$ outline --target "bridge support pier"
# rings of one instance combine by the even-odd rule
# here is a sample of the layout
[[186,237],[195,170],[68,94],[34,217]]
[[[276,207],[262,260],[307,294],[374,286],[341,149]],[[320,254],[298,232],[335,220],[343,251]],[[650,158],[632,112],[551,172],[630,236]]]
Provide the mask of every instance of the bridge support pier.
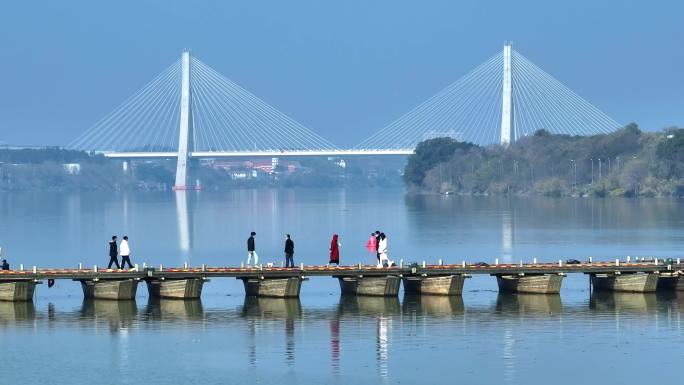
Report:
[[170,299],[200,299],[204,283],[210,281],[205,278],[188,278],[186,279],[151,279],[146,281],[149,295],[151,297]]
[[561,272],[556,274],[517,275],[496,275],[499,291],[506,293],[522,293],[545,294],[559,294],[564,276]]
[[23,280],[1,281],[0,284],[0,301],[11,301],[15,302],[26,301],[32,301],[34,296],[35,288],[36,284],[43,283],[40,281],[31,279],[29,280],[25,279]]
[[591,283],[594,290],[599,291],[636,292],[655,292],[657,288],[659,277],[659,273],[638,273],[616,274],[607,273],[609,274],[591,274]]
[[342,295],[349,295],[374,296],[386,296],[384,297],[398,296],[399,289],[401,281],[400,277],[396,276],[359,276],[357,277],[336,277],[339,281]]
[[470,276],[462,274],[456,274],[458,275],[440,276],[411,276],[402,278],[405,293],[410,294],[443,295],[461,295],[463,290],[464,283],[466,278],[470,278]]
[[248,278],[237,278],[242,280],[245,288],[245,292],[247,296],[267,297],[288,298],[297,298],[300,294],[301,284],[304,278],[300,277],[274,278],[270,278],[256,277]]
[[684,291],[684,280],[681,274],[677,272],[662,272],[659,276],[657,286],[657,290],[667,290]]
[[129,300],[133,300],[136,296],[139,279],[135,278],[136,279],[112,280],[98,280],[94,279],[90,280],[80,280],[85,299]]

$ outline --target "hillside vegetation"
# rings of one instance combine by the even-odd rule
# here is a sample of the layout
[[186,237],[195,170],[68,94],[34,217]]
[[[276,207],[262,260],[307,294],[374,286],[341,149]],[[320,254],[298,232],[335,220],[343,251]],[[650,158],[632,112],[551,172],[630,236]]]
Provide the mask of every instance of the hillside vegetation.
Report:
[[431,139],[420,143],[414,155],[410,156],[405,169],[404,180],[408,190],[413,192],[471,194],[478,195],[501,194],[563,196],[684,196],[684,129],[672,128],[650,133],[642,132],[634,122],[611,134],[590,136],[555,135],[543,130],[538,131],[532,136],[524,137],[508,147],[500,146],[482,147],[448,138]]

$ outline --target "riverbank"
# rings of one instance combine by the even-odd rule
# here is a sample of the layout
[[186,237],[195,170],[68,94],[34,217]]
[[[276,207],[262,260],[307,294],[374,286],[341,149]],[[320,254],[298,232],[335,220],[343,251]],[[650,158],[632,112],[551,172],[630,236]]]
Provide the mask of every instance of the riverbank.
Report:
[[414,155],[409,158],[405,171],[404,179],[407,190],[412,193],[483,195],[629,197],[684,197],[684,129],[671,128],[656,132],[642,132],[636,124],[632,123],[612,134],[589,136],[554,135],[542,129],[531,136],[522,138],[509,146],[494,146],[482,147],[448,138],[439,138],[425,141],[419,144]]
[[[45,191],[49,192],[68,191],[170,191],[174,183],[176,164],[175,159],[149,159],[127,160],[105,158],[100,154],[68,150],[60,148],[12,149],[0,149],[0,191]],[[341,158],[295,158],[211,159],[192,160],[190,167],[190,184],[200,184],[204,190],[220,191],[241,188],[275,188],[384,187],[402,187],[401,172],[405,163],[405,157],[364,157],[347,159]]]

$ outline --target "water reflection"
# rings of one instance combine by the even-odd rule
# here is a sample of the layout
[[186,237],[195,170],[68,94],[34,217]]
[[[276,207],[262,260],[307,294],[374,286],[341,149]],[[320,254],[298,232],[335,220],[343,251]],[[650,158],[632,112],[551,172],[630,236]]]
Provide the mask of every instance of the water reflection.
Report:
[[560,314],[562,310],[561,296],[552,294],[525,294],[499,293],[496,302],[496,310],[503,313],[507,313],[525,315],[525,314],[536,315]]
[[404,294],[403,307],[404,313],[419,315],[425,317],[434,316],[441,317],[446,316],[463,315],[465,307],[462,296],[448,296],[426,295]]
[[92,320],[97,327],[102,322],[106,322],[109,327],[110,332],[115,333],[129,329],[137,323],[137,315],[138,311],[136,301],[134,300],[93,300],[85,299],[82,304],[80,314],[81,320],[86,321]]
[[201,299],[164,299],[149,297],[145,312],[149,320],[177,321],[198,320],[203,320],[205,315]]
[[338,316],[329,321],[330,338],[331,356],[332,373],[336,375],[339,374],[340,364],[340,322]]
[[[590,308],[599,311],[619,313],[648,313],[658,309],[658,296],[654,293],[627,293],[615,292],[595,291],[591,293],[590,304]],[[663,298],[663,304],[670,302],[671,298]]]
[[506,210],[502,212],[502,260],[507,263],[511,262],[512,258],[513,242],[514,242],[513,231],[513,216],[510,210]]
[[177,190],[175,193],[176,211],[178,227],[179,250],[181,251],[182,257],[186,260],[188,259],[191,248],[190,227],[188,207],[188,199],[187,192],[183,190]]
[[[241,377],[261,379],[264,371],[284,373],[283,383],[293,383],[287,379],[311,374],[314,383],[322,375],[332,376],[334,383],[361,374],[378,382],[419,382],[444,383],[437,378],[439,367],[445,371],[458,370],[465,383],[520,383],[534,370],[544,370],[547,362],[558,362],[565,354],[582,355],[588,360],[607,360],[612,367],[620,363],[608,353],[617,349],[650,349],[646,356],[662,357],[675,355],[682,340],[680,316],[684,307],[684,293],[668,292],[654,294],[598,293],[591,294],[568,287],[564,295],[500,294],[484,291],[466,297],[405,295],[401,298],[343,296],[336,302],[330,296],[308,297],[303,304],[296,299],[209,297],[204,301],[145,299],[139,307],[132,301],[55,301],[55,305],[44,303],[0,303],[0,342],[4,354],[16,355],[25,339],[30,345],[32,338],[74,336],[74,346],[87,349],[96,334],[99,341],[110,341],[107,349],[115,359],[112,368],[134,365],[144,353],[138,347],[149,347],[151,353],[166,361],[168,349],[180,341],[191,342],[183,346],[190,361],[173,358],[164,366],[181,367],[185,364],[201,365],[208,370],[224,365]],[[443,367],[442,357],[448,357],[453,366]],[[416,373],[416,367],[425,367],[425,373]],[[652,349],[649,341],[658,341]],[[477,357],[489,357],[484,362]]]
[[340,317],[348,314],[353,315],[372,316],[401,314],[401,305],[399,299],[396,297],[384,297],[362,296],[347,296],[343,295],[340,297],[339,308]]
[[392,319],[386,315],[380,315],[377,320],[377,333],[376,344],[377,364],[378,372],[381,377],[388,377],[388,365],[390,341],[389,337],[392,325]]
[[268,298],[247,296],[242,307],[242,316],[247,319],[247,327],[250,338],[249,351],[248,357],[250,365],[257,365],[257,338],[258,332],[264,321],[282,321],[285,333],[285,360],[288,365],[293,365],[295,361],[295,320],[302,317],[302,308],[299,298]]
[[[401,314],[401,304],[397,297],[348,296],[347,296],[342,295],[338,307],[338,317],[343,318],[360,316],[375,319],[376,327],[376,363],[378,374],[382,377],[387,377],[389,374],[388,363],[390,356],[390,339],[394,317]],[[331,328],[332,373],[337,373],[339,369],[340,351],[339,320],[331,324]]]
[[302,311],[301,303],[299,298],[268,298],[262,297],[246,296],[244,302],[242,309],[243,316],[248,318],[267,319],[291,319],[301,317]]
[[6,325],[31,321],[36,317],[36,311],[34,303],[30,301],[24,302],[10,302],[0,301],[0,325]]

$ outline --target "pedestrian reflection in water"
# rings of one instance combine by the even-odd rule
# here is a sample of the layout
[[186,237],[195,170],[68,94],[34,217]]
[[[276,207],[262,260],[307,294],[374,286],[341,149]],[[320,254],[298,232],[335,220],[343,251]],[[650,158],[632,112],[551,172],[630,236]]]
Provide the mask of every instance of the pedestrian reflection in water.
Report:
[[382,314],[377,320],[377,358],[378,372],[381,377],[388,377],[388,371],[389,345],[389,330],[391,327],[391,318]]
[[339,318],[335,318],[330,321],[331,349],[331,354],[332,374],[339,374],[340,352],[340,338],[339,331],[340,333]]
[[301,304],[299,298],[269,298],[249,296],[245,298],[244,304],[242,310],[242,315],[246,318],[250,343],[248,355],[250,365],[255,366],[257,362],[257,340],[258,328],[266,321],[274,321],[278,323],[282,322],[285,330],[285,362],[290,366],[295,363],[295,320],[302,317],[302,313]]
[[294,328],[295,330],[294,323],[294,318],[289,317],[285,319],[286,341],[286,361],[289,366],[294,365],[295,355],[295,345]]

